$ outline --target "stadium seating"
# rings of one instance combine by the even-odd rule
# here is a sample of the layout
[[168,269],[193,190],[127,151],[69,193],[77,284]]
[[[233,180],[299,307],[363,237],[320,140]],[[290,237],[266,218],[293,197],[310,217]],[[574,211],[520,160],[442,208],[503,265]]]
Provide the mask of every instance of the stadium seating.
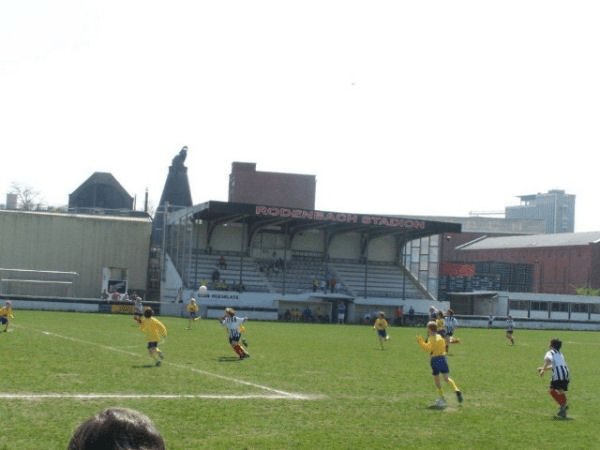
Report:
[[[195,253],[187,272],[187,288],[195,288],[205,281],[210,289],[235,290],[239,289],[240,273],[244,292],[284,292],[288,294],[295,294],[313,291],[313,281],[316,277],[320,282],[319,293],[331,292],[326,281],[335,276],[337,282],[335,292],[351,296],[360,297],[365,296],[365,288],[367,297],[423,299],[428,299],[427,293],[417,284],[411,276],[396,265],[385,263],[369,262],[365,272],[365,265],[354,260],[332,260],[326,261],[315,255],[291,255],[284,270],[282,265],[278,265],[274,260],[249,257],[242,258],[239,254],[231,253],[225,254],[226,268],[219,268],[220,254]],[[212,275],[216,268],[219,272],[219,280],[213,282]]]

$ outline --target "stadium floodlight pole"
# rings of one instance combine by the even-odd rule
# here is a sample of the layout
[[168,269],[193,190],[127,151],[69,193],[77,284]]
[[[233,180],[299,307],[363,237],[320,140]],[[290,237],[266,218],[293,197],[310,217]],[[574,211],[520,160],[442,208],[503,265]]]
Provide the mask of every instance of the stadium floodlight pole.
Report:
[[406,271],[405,252],[406,240],[404,239],[402,240],[401,249],[401,267],[403,276],[402,293],[402,299],[405,300],[406,298]]
[[287,256],[288,234],[288,224],[286,221],[284,229],[284,258],[282,270],[283,272],[283,278],[282,295],[286,296],[286,282]]
[[169,202],[165,202],[163,205],[163,229],[162,244],[161,267],[161,279],[163,282],[166,281],[166,232],[167,216],[168,212]]
[[241,294],[242,290],[242,288],[243,282],[242,284],[243,276],[243,265],[245,246],[245,235],[246,231],[245,220],[246,219],[242,218],[242,224],[241,235],[240,242],[241,240],[240,257],[240,262],[239,285],[239,291]]
[[364,236],[364,240],[363,255],[365,263],[364,287],[364,296],[365,300],[367,298],[368,280],[368,248],[369,240],[367,236],[363,235]]

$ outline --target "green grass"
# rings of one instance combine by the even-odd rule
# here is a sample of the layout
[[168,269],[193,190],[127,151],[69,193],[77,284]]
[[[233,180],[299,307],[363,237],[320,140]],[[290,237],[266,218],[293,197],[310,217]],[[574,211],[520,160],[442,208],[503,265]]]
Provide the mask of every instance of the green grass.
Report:
[[[154,367],[146,352],[144,338],[130,316],[29,311],[16,310],[10,333],[0,333],[1,393],[21,395],[17,398],[2,398],[0,449],[64,449],[76,425],[106,407],[119,405],[137,409],[152,417],[171,449],[361,449],[366,448],[533,449],[586,449],[600,447],[600,439],[596,430],[600,395],[597,388],[599,340],[596,332],[582,332],[515,330],[516,346],[509,346],[501,329],[461,329],[457,333],[464,343],[452,346],[449,359],[451,374],[465,395],[461,406],[447,388],[448,407],[444,410],[429,409],[436,396],[426,354],[416,344],[415,335],[426,330],[411,328],[392,328],[385,350],[381,352],[372,327],[356,326],[260,322],[248,322],[249,360],[233,361],[234,354],[227,342],[225,330],[214,320],[201,320],[188,332],[186,319],[161,317],[170,334],[161,348],[167,355],[162,367]],[[556,336],[563,340],[563,350],[572,371],[569,412],[574,420],[558,421],[552,419],[557,407],[547,392],[549,378],[536,376],[550,338]],[[75,398],[74,394],[98,394],[97,398]],[[156,398],[157,394],[181,395],[175,398]],[[53,399],[34,395],[59,394]]]

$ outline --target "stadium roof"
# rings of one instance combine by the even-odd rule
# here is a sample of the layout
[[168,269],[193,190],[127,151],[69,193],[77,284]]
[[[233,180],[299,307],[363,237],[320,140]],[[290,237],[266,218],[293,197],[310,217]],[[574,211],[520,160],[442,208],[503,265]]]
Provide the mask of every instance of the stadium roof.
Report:
[[590,244],[600,242],[600,232],[581,232],[579,233],[565,233],[549,234],[529,235],[513,236],[489,237],[470,242],[458,247],[457,250],[487,250],[517,248],[532,248],[578,246],[586,246]]
[[305,230],[316,229],[325,229],[332,235],[351,232],[364,232],[370,238],[386,235],[396,235],[401,236],[403,240],[410,240],[431,235],[453,232],[460,233],[462,224],[424,220],[406,217],[333,212],[240,203],[211,201],[169,213],[168,225],[188,220],[196,221],[201,220],[209,224],[209,236],[217,225],[237,223],[248,225],[248,231],[250,238],[263,229],[280,230],[292,236]]

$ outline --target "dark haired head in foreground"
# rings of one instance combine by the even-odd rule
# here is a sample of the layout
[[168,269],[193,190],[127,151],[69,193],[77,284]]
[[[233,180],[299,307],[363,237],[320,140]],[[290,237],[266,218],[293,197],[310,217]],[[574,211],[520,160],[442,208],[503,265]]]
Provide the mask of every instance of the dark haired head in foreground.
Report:
[[165,450],[165,442],[149,418],[136,410],[117,407],[113,407],[105,410],[83,422],[74,433],[68,445],[68,450]]

